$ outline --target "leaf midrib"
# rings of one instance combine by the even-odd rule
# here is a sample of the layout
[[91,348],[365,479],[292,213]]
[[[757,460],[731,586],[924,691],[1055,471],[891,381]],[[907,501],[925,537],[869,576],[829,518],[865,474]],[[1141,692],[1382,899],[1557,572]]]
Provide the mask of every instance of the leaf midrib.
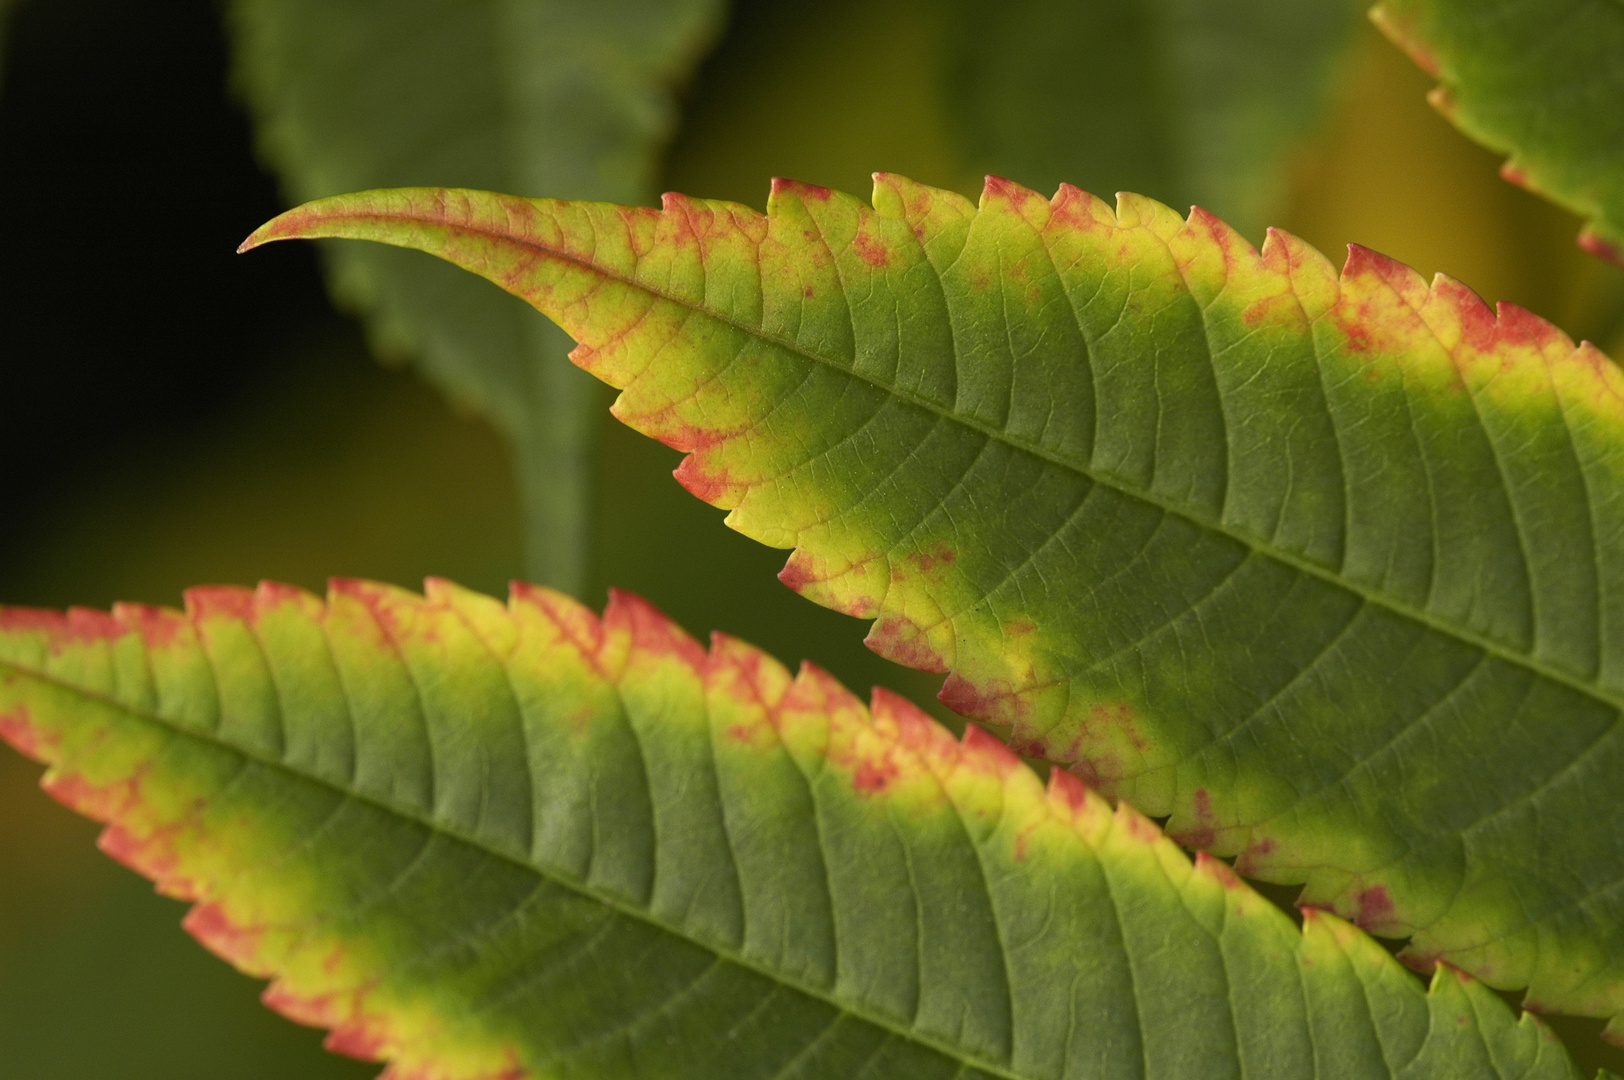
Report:
[[[312,783],[425,828],[541,877],[582,897],[701,948],[741,968],[824,1003],[845,1014],[1001,1080],[1032,1080],[1031,1076],[985,1060],[951,1044],[913,1030],[876,1011],[846,1001],[800,980],[752,961],[736,951],[695,936],[626,901],[563,875],[560,871],[502,851],[481,838],[422,813],[396,806],[374,795],[348,788],[326,777],[305,772],[282,760],[231,742],[212,732],[198,730],[47,674],[0,659],[0,671],[8,671],[109,707],[134,719],[150,723],[180,737],[211,745],[297,779]],[[611,684],[619,698],[620,687]]]
[[1328,568],[1147,491],[1133,487],[1104,471],[1096,471],[978,420],[958,414],[927,399],[806,350],[792,342],[718,312],[535,241],[517,238],[480,227],[370,211],[364,214],[331,214],[329,218],[428,224],[535,251],[681,307],[816,364],[821,365],[868,384],[905,403],[1056,466],[1130,498],[1134,498],[1243,545],[1254,552],[1365,599],[1371,603],[1585,695],[1618,712],[1624,712],[1624,697],[1614,697],[1600,686],[1465,627],[1455,625],[1377,589],[1343,578]]

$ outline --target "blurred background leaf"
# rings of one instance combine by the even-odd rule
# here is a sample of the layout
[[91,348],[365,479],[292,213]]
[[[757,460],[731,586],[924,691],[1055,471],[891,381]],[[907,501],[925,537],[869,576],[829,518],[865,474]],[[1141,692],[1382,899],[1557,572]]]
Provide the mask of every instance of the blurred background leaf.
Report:
[[[293,198],[372,182],[446,182],[580,195],[556,161],[461,162],[459,146],[536,128],[538,112],[496,112],[465,124],[450,118],[499,94],[494,67],[447,74],[455,89],[440,95],[392,52],[417,46],[508,55],[538,101],[563,87],[496,38],[501,12],[543,11],[535,0],[459,5],[480,18],[392,39],[388,21],[344,32],[345,12],[384,4],[236,0],[231,31],[261,52],[238,57],[237,88],[268,80],[281,89],[260,143],[285,168],[289,139],[358,171],[390,164],[330,119],[289,118],[313,72],[276,71],[298,49],[330,50],[328,67],[382,54],[397,83],[360,80],[338,94],[357,125],[381,110],[388,139],[446,171],[347,183],[338,173],[274,179],[256,167],[249,121],[226,90],[228,55],[219,10],[207,0],[21,0],[0,67],[0,426],[0,597],[10,603],[107,605],[117,598],[174,604],[187,584],[279,578],[317,589],[334,573],[413,585],[435,572],[490,592],[528,571],[518,470],[503,443],[548,375],[578,376],[522,327],[551,326],[487,284],[453,272],[441,293],[434,259],[401,251],[409,299],[376,300],[366,331],[331,309],[311,250],[284,244],[239,260],[235,243]],[[1236,87],[1233,126],[1265,148],[1233,160],[1252,179],[1221,178],[1224,147],[1195,152],[1162,129],[1117,127],[1144,113],[1157,67],[1125,68],[1128,38],[1089,27],[1140,26],[1139,55],[1163,64],[1181,48],[1222,72],[1221,32],[1175,40],[1167,21],[1232,11],[1231,0],[1067,4],[1072,23],[1043,23],[1041,0],[1008,0],[1009,32],[954,0],[830,0],[814,6],[739,0],[690,83],[666,151],[657,154],[680,72],[639,60],[620,87],[648,104],[645,149],[574,161],[620,161],[634,202],[660,187],[763,205],[772,174],[865,192],[876,168],[975,194],[984,170],[1049,188],[1062,177],[1108,195],[1119,187],[1285,225],[1339,258],[1341,244],[1358,239],[1430,272],[1446,269],[1492,299],[1514,300],[1615,348],[1624,275],[1571,246],[1574,218],[1499,180],[1494,156],[1463,139],[1424,103],[1431,81],[1359,18],[1318,0],[1297,15],[1325,48],[1292,71],[1328,70],[1320,104],[1302,77]],[[204,953],[179,930],[180,909],[92,849],[93,828],[52,804],[34,785],[39,770],[0,747],[0,1080],[362,1077],[376,1070],[321,1053],[318,1039],[257,1006],[255,984]],[[880,682],[927,702],[937,680],[893,667],[861,647],[862,624],[803,601],[773,580],[784,556],[734,534],[668,476],[679,455],[611,423],[597,427],[584,472],[556,478],[588,489],[592,551],[580,592],[596,605],[611,582],[644,593],[696,633],[725,628],[790,661],[811,656],[854,687]],[[422,313],[494,311],[478,333],[493,351],[432,376],[463,404],[454,408],[410,373],[373,364],[368,348],[413,356]],[[1000,81],[998,65],[1025,80],[975,112],[966,87]],[[1120,145],[1171,171],[1129,176]],[[186,223],[130,224],[185,199]],[[1040,146],[986,127],[1024,122]],[[1601,1052],[1592,1031],[1572,1036],[1582,1055]],[[450,10],[413,0],[389,11]],[[1292,102],[1249,99],[1274,87]],[[413,132],[441,133],[413,149]]]
[[1289,180],[1284,152],[1320,119],[1333,76],[1363,15],[1358,0],[1143,0],[1137,3],[1078,3],[1073,0],[1002,0],[995,9],[974,0],[959,0],[951,9],[949,100],[963,127],[966,147],[975,165],[1048,193],[1064,181],[1108,198],[1120,189],[1144,193],[1180,209],[1199,203],[1257,242],[1278,211]]
[[[260,147],[280,173],[291,203],[367,188],[438,184],[535,195],[641,203],[650,201],[659,154],[677,122],[673,94],[713,39],[722,15],[722,0],[308,0],[232,0],[230,11],[237,47],[238,83],[257,116]],[[486,417],[511,440],[526,520],[526,571],[529,578],[584,597],[590,565],[593,439],[609,399],[598,384],[565,361],[569,339],[521,302],[425,259],[348,244],[325,251],[334,291],[344,305],[362,313],[379,354],[414,358],[424,373],[457,401]]]
[[1439,82],[1429,100],[1464,133],[1508,157],[1501,174],[1588,219],[1578,242],[1593,253],[1624,267],[1624,62],[1624,5],[1586,0],[1550,0],[1532,5],[1524,0],[1382,0],[1372,11],[1373,20]]

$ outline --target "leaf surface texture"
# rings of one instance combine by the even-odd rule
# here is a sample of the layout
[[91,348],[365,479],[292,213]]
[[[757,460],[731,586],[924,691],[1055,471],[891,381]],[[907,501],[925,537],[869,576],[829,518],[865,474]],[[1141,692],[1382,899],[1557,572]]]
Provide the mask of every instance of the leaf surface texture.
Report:
[[291,1017],[330,1028],[332,1049],[391,1062],[388,1078],[659,1077],[1575,1077],[1561,1045],[1530,1014],[1518,1019],[1480,983],[1441,967],[1427,992],[1368,937],[1327,913],[1309,912],[1302,932],[1212,857],[1190,861],[1130,806],[1111,807],[1058,768],[1048,784],[974,725],[960,743],[918,710],[880,690],[869,709],[814,667],[794,676],[753,647],[719,636],[707,652],[641,600],[617,594],[601,619],[561,594],[519,585],[507,605],[435,580],[425,596],[344,580],[323,601],[286,586],[193,589],[184,613],[136,605],[63,614],[0,608],[0,733],[50,765],[48,791],[108,825],[100,846],[195,905],[185,923],[211,950],[271,982],[264,999]]

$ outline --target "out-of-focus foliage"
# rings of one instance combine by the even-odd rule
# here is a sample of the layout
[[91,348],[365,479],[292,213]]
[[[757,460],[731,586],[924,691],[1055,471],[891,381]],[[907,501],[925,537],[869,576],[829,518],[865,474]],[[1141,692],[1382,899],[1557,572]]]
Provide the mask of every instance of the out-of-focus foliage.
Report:
[[1119,189],[1141,192],[1178,208],[1199,203],[1257,241],[1286,191],[1288,152],[1318,118],[1334,71],[1353,35],[1361,6],[1349,0],[1140,0],[1134,3],[1079,3],[1074,0],[1005,0],[992,7],[976,0],[950,6],[950,99],[974,166],[1049,193],[1063,180],[1107,198]]
[[[234,0],[231,10],[238,48],[239,83],[258,116],[260,143],[294,201],[361,188],[446,182],[576,198],[645,201],[676,118],[673,94],[716,34],[721,0],[378,0],[337,5],[326,0]],[[593,440],[607,399],[595,383],[563,361],[570,342],[547,323],[501,294],[450,275],[427,260],[335,249],[328,254],[336,294],[367,317],[378,350],[414,357],[429,378],[494,422],[511,440],[526,511],[528,575],[577,595],[585,592],[589,573]]]
[[1549,197],[1588,220],[1579,238],[1580,245],[1624,268],[1624,5],[1608,0],[1382,0],[1371,13],[1381,27],[1441,84],[1429,99],[1465,133],[1494,150],[1510,155],[1502,171],[1505,178]]

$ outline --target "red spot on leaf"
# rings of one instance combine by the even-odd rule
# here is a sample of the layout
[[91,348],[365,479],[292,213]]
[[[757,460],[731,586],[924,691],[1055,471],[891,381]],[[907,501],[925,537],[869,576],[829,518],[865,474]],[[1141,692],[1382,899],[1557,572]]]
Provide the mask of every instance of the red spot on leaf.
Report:
[[1355,896],[1356,912],[1354,922],[1367,931],[1375,931],[1389,924],[1394,912],[1394,906],[1387,888],[1381,884],[1360,890]]
[[1198,871],[1204,872],[1216,880],[1228,891],[1242,891],[1246,888],[1240,878],[1222,861],[1211,856],[1204,851],[1196,853],[1195,864]]
[[983,199],[1002,199],[1018,205],[1033,197],[1042,198],[1034,192],[1005,178],[994,175],[987,175],[984,180]]
[[0,607],[0,633],[13,634],[40,633],[54,640],[66,633],[66,618],[61,612],[21,607]]
[[21,607],[0,607],[0,632],[9,634],[38,633],[46,637],[54,654],[66,647],[118,640],[130,631],[108,613],[85,608],[71,608],[65,613]]
[[1468,287],[1453,279],[1440,276],[1435,287],[1436,295],[1454,309],[1460,319],[1463,343],[1480,351],[1490,351],[1495,347],[1497,336],[1496,320],[1494,314],[1480,297]]
[[853,788],[861,795],[870,796],[884,792],[898,774],[898,768],[891,758],[887,757],[879,760],[864,759],[858,763],[852,780]]
[[152,605],[121,603],[113,607],[114,614],[120,623],[139,634],[149,649],[159,650],[169,648],[183,632],[190,627],[190,623],[184,614],[172,609]]
[[268,1007],[297,1023],[331,1029],[323,1044],[328,1050],[363,1060],[374,1061],[383,1059],[388,1049],[388,1034],[381,1019],[365,1014],[365,1001],[371,988],[364,986],[346,991],[313,995],[296,992],[280,980],[271,983],[261,995],[261,1001]]
[[1240,855],[1235,862],[1235,868],[1238,873],[1248,876],[1255,876],[1259,863],[1276,850],[1277,842],[1272,838],[1264,838],[1250,844]]
[[983,765],[996,775],[1006,775],[1010,772],[1023,768],[1020,758],[1006,745],[996,737],[972,722],[966,725],[962,739],[965,754],[971,763]]
[[1580,232],[1577,243],[1583,249],[1624,269],[1624,248],[1603,238],[1592,228],[1587,226]]
[[691,453],[680,462],[672,474],[686,490],[706,503],[715,504],[720,502],[740,485],[732,479],[727,469],[707,470],[701,465],[697,454]]
[[1119,730],[1138,751],[1148,750],[1149,743],[1139,730],[1136,721],[1136,713],[1131,703],[1119,703],[1094,705],[1090,710],[1084,726],[1089,733],[1097,738],[1105,731],[1113,728]]
[[1118,803],[1117,819],[1131,837],[1145,843],[1152,843],[1161,838],[1161,833],[1155,824],[1126,802]]
[[219,957],[240,968],[253,969],[255,965],[263,929],[242,926],[230,918],[223,906],[215,902],[206,902],[193,907],[182,920],[183,928]]
[[48,733],[33,724],[27,707],[20,704],[13,709],[0,715],[0,738],[24,755],[36,761],[47,761],[60,738],[54,733]]
[[601,656],[604,642],[604,627],[597,614],[572,598],[541,586],[514,580],[510,585],[510,607],[514,609],[527,608],[543,616],[559,634],[598,675],[608,678]]
[[803,549],[798,549],[791,554],[782,570],[777,575],[780,582],[796,592],[802,592],[807,585],[823,580],[815,574],[812,565],[812,557]]
[[1206,788],[1198,788],[1194,793],[1192,799],[1192,809],[1196,824],[1193,828],[1181,831],[1174,835],[1174,839],[1184,846],[1192,848],[1206,848],[1213,845],[1215,838],[1215,820],[1212,809],[1210,796]]
[[253,593],[258,610],[263,611],[291,604],[301,606],[314,599],[302,589],[295,586],[273,581],[261,581]]
[[956,559],[956,551],[944,543],[938,543],[928,552],[920,552],[907,557],[905,562],[914,566],[925,579],[933,583],[940,583],[947,568],[953,565]]
[[367,610],[385,640],[396,645],[409,641],[431,644],[441,642],[437,619],[423,615],[436,605],[422,597],[395,586],[364,580],[335,578],[330,580],[329,587],[332,594],[349,596]]
[[831,189],[795,180],[782,178],[774,178],[771,183],[771,192],[772,196],[793,195],[805,201],[827,202],[834,194]]
[[388,1034],[382,1023],[372,1018],[361,1017],[333,1028],[321,1044],[328,1051],[364,1061],[378,1061],[385,1056],[389,1042]]
[[927,672],[940,673],[947,671],[947,666],[943,658],[928,642],[922,629],[910,620],[901,616],[887,616],[877,621],[871,628],[863,643],[876,653],[895,662]]
[[1502,302],[1496,304],[1495,321],[1498,342],[1540,350],[1553,346],[1569,352],[1575,348],[1571,339],[1555,325],[1514,303]]
[[888,265],[891,259],[891,254],[879,240],[867,233],[860,231],[853,238],[853,247],[865,263],[874,268],[882,268]]
[[645,599],[635,594],[612,588],[602,620],[605,628],[624,629],[628,631],[635,649],[649,655],[674,658],[695,671],[703,671],[707,662],[707,655],[703,647]]
[[658,438],[665,444],[685,453],[701,450],[714,446],[726,440],[730,436],[713,427],[704,427],[685,421],[678,422],[663,422],[659,425]]
[[105,785],[92,784],[78,773],[64,772],[60,773],[47,773],[40,786],[53,798],[74,811],[98,821],[106,822],[126,814],[140,802],[140,775]]
[[226,619],[252,624],[256,616],[253,591],[233,586],[202,586],[189,589],[184,593],[186,612],[194,619]]
[[1203,231],[1219,250],[1224,263],[1226,274],[1232,272],[1236,265],[1243,260],[1248,263],[1257,262],[1258,255],[1247,241],[1232,227],[1215,215],[1199,206],[1192,206],[1189,218],[1190,225]]
[[[999,726],[1014,726],[1030,711],[1030,704],[1014,687],[1002,680],[990,680],[985,684],[975,683],[956,670],[948,675],[937,695],[940,702],[959,714]],[[1032,745],[1023,745],[1023,751],[1033,750]],[[1048,756],[1044,753],[1033,756]]]
[[1051,768],[1049,782],[1050,794],[1057,797],[1074,814],[1079,813],[1086,807],[1088,787],[1082,780],[1067,770],[1059,768]]

